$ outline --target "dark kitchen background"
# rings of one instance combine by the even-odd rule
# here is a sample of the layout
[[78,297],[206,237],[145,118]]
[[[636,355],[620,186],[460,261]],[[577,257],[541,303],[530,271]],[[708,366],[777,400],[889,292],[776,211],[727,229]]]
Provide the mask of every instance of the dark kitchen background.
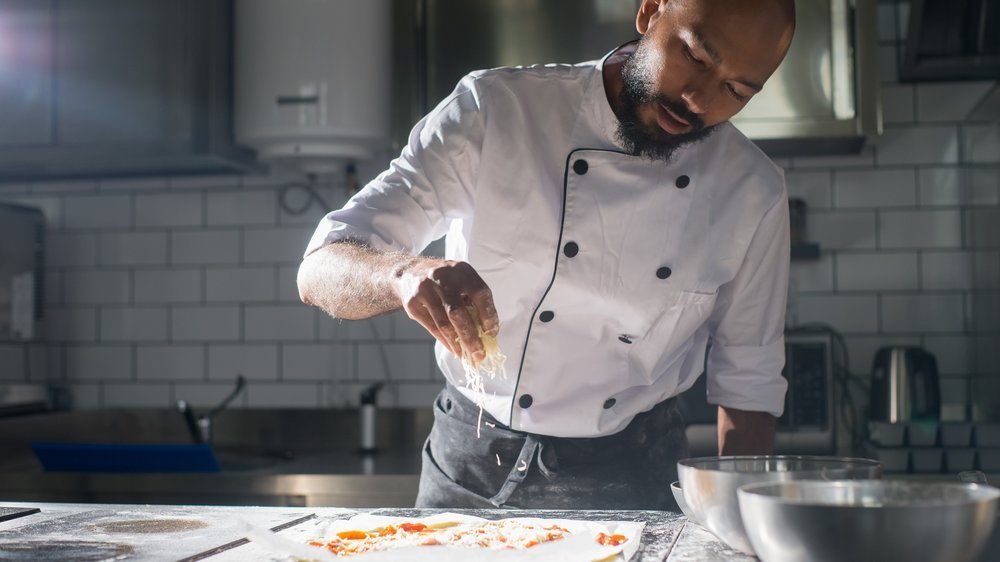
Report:
[[[303,250],[320,217],[387,166],[414,121],[440,99],[465,71],[504,63],[573,62],[598,57],[634,35],[634,0],[448,2],[444,0],[373,2],[372,27],[360,29],[345,18],[322,21],[297,35],[305,45],[241,44],[239,11],[251,1],[0,0],[0,202],[38,209],[44,218],[43,238],[3,214],[0,248],[12,248],[17,236],[41,242],[41,269],[4,267],[5,303],[6,332],[0,339],[0,443],[21,442],[41,407],[61,415],[101,411],[160,412],[168,439],[187,439],[178,400],[201,414],[230,395],[241,373],[247,384],[217,419],[247,419],[258,410],[270,420],[323,419],[322,439],[339,432],[356,439],[355,418],[309,418],[310,412],[355,411],[364,390],[383,382],[377,406],[387,410],[427,412],[443,381],[434,364],[431,337],[402,314],[344,323],[300,303],[294,281]],[[829,408],[819,419],[785,426],[787,435],[819,432],[819,443],[802,446],[814,452],[874,454],[868,427],[871,376],[877,349],[890,346],[921,346],[937,360],[941,422],[1000,422],[1000,91],[998,87],[996,2],[991,3],[993,33],[970,47],[949,33],[932,29],[940,14],[913,17],[922,2],[809,2],[798,8],[816,30],[826,30],[816,48],[800,30],[801,58],[786,61],[787,74],[767,85],[778,101],[760,103],[744,125],[786,172],[796,234],[787,313],[790,342],[823,341],[813,375],[802,374],[802,415]],[[344,126],[364,138],[337,158],[303,158],[314,178],[295,171],[297,147],[310,147],[310,136],[270,144],[260,123],[281,111],[295,111],[306,123],[325,89],[347,92],[333,96],[329,107],[356,113]],[[354,70],[327,84],[298,86],[281,92],[276,106],[259,108],[256,88],[280,88],[281,68],[333,62]],[[830,103],[795,115],[786,114],[792,101],[812,94]],[[969,464],[1000,472],[1000,456],[983,455]],[[692,422],[710,423],[694,395],[689,405]],[[291,58],[275,65],[268,57],[288,48]],[[38,469],[26,460],[17,470]],[[899,472],[916,470],[911,459]]]

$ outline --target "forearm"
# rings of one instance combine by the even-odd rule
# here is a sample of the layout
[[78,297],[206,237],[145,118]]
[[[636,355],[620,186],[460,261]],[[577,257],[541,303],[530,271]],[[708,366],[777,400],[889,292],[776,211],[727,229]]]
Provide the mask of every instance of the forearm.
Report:
[[383,253],[355,242],[337,242],[323,247],[305,258],[300,266],[297,281],[300,297],[304,303],[317,307],[338,318],[352,320],[368,318],[400,309],[402,305],[398,292],[393,283],[401,274],[402,270],[421,258],[399,253]]
[[745,411],[719,406],[718,411],[718,447],[720,455],[757,455],[773,453],[776,424],[776,418],[769,413]]
[[[350,320],[365,319],[384,313],[402,309],[449,350],[459,356],[477,362],[486,357],[479,329],[495,337],[499,329],[499,322],[490,289],[472,266],[465,262],[439,258],[380,252],[360,243],[345,241],[328,245],[306,257],[300,267],[297,281],[300,297],[304,303],[315,306],[338,318]],[[474,320],[472,311],[478,315],[479,323]]]

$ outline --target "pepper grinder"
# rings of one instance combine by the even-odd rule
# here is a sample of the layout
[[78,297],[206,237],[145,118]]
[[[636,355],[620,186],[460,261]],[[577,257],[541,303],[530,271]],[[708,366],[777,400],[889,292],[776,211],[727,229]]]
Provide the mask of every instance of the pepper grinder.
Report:
[[377,394],[384,384],[380,382],[372,385],[362,391],[360,398],[359,423],[359,452],[364,455],[373,455],[377,453],[376,438],[376,412],[377,414],[376,402]]

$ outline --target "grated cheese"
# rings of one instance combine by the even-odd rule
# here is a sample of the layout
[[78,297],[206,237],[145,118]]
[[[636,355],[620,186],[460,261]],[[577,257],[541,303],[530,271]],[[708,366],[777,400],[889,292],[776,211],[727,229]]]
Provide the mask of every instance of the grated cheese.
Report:
[[472,358],[463,347],[461,359],[465,374],[466,386],[473,394],[473,400],[479,408],[479,413],[476,431],[477,438],[481,437],[482,414],[484,410],[485,392],[484,376],[494,379],[499,376],[502,380],[507,378],[505,367],[506,356],[502,353],[495,337],[484,331],[476,307],[468,306],[468,311],[476,325],[480,339],[483,344],[485,355],[484,359],[477,365],[473,362]]

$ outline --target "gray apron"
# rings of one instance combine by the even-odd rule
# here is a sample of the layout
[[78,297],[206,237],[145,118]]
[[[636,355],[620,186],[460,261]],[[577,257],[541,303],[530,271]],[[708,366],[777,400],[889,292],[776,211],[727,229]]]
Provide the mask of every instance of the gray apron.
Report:
[[476,429],[479,408],[449,384],[434,402],[434,423],[422,453],[422,468],[416,506],[422,508],[615,509],[678,510],[668,486],[676,479],[676,461],[687,456],[687,442],[676,398],[671,398],[636,416],[625,429],[615,435],[592,438],[560,438],[532,434],[508,429],[484,411],[482,415],[481,437],[477,438]]

